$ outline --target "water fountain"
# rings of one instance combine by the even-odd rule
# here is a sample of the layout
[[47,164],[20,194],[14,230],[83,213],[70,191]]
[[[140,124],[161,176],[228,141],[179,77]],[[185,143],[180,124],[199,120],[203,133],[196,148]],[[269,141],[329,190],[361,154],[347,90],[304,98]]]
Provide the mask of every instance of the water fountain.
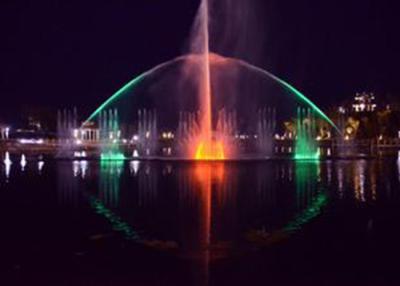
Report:
[[158,139],[157,120],[157,115],[156,111],[143,109],[138,111],[138,148],[137,153],[143,155],[141,156],[147,157],[154,156],[156,152],[157,148]]
[[299,107],[297,113],[297,127],[296,134],[297,132],[296,146],[295,159],[300,160],[318,160],[320,157],[320,153],[318,148],[316,144],[316,125],[315,118],[310,108],[305,109]]
[[257,125],[258,143],[258,151],[264,156],[273,156],[273,144],[274,132],[276,128],[276,110],[269,108],[263,108],[258,111],[258,121]]
[[119,115],[117,109],[109,109],[101,112],[98,119],[98,123],[100,131],[101,153],[101,160],[123,160],[125,157],[123,153],[120,150],[119,146],[121,137],[121,133],[119,125]]
[[77,109],[73,108],[72,110],[66,109],[58,110],[57,115],[57,136],[59,143],[57,157],[68,157],[66,158],[72,157],[73,149],[75,143],[74,132],[79,126],[78,123],[78,118]]
[[[156,158],[163,155],[159,149],[158,130],[167,130],[175,133],[172,155],[173,159],[215,160],[261,158],[271,158],[274,154],[275,134],[280,131],[284,119],[301,116],[297,122],[309,120],[307,114],[320,118],[329,123],[332,129],[339,130],[329,117],[315,104],[303,94],[287,82],[267,71],[243,60],[212,52],[212,46],[218,46],[219,38],[212,33],[220,26],[225,27],[217,18],[209,19],[214,15],[217,4],[219,10],[224,11],[225,1],[218,2],[207,0],[202,0],[192,29],[189,48],[186,54],[159,65],[143,73],[128,83],[97,108],[88,118],[86,122],[99,118],[101,123],[107,116],[107,109],[119,109],[124,120],[136,121],[138,127],[137,148],[129,152],[141,158]],[[316,145],[311,138],[314,134],[310,134],[312,127],[302,123],[297,125],[298,139],[292,149],[296,150],[295,159],[319,158],[319,154],[313,151]],[[297,106],[302,110],[299,114]]]

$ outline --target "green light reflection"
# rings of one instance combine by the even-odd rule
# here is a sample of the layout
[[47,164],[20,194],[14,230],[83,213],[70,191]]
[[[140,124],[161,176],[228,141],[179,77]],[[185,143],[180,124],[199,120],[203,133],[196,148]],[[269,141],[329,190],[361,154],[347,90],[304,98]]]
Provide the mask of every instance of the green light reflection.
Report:
[[106,218],[109,223],[111,224],[112,228],[114,231],[122,233],[124,237],[128,240],[136,241],[140,241],[140,238],[137,232],[126,222],[120,217],[117,215],[111,210],[104,205],[102,201],[96,198],[92,197],[90,199],[90,204],[97,214],[102,216]]
[[312,220],[319,216],[328,203],[329,199],[327,194],[319,185],[319,179],[320,165],[319,161],[311,162],[305,161],[307,162],[295,162],[295,177],[296,189],[297,209],[301,210],[284,228],[285,232],[292,233],[297,231]]
[[120,185],[120,181],[123,169],[124,164],[124,160],[114,160],[110,161],[106,160],[100,160],[100,171],[99,184],[100,196],[103,201],[107,204],[113,207],[118,206],[119,202]]

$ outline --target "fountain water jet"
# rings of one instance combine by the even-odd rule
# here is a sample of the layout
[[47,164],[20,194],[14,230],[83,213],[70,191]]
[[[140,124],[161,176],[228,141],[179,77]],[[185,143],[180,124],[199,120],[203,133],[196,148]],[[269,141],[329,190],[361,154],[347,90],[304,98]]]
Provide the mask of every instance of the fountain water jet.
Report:
[[[225,100],[232,101],[231,97],[226,99],[229,91],[219,88],[218,85],[224,86],[225,78],[221,81],[216,74],[223,67],[228,74],[232,71],[240,68],[251,72],[256,77],[268,79],[306,106],[311,108],[319,116],[329,123],[334,129],[339,130],[336,126],[324,112],[316,105],[299,91],[287,82],[269,72],[240,59],[230,58],[215,54],[210,52],[210,13],[210,8],[216,6],[210,0],[202,0],[199,7],[190,40],[191,45],[187,54],[161,64],[149,70],[135,78],[118,91],[95,110],[86,121],[92,120],[104,110],[121,98],[132,91],[136,94],[140,92],[139,86],[145,86],[149,83],[154,86],[160,73],[166,70],[167,76],[174,65],[183,65],[183,74],[176,78],[172,78],[179,84],[183,81],[187,80],[190,86],[195,88],[183,92],[189,94],[196,94],[197,104],[194,108],[192,97],[188,108],[169,110],[163,105],[152,99],[147,101],[155,102],[163,108],[165,113],[174,114],[176,119],[182,112],[184,116],[179,116],[178,132],[177,153],[186,158],[198,160],[219,160],[239,158],[234,140],[238,138],[238,132],[243,130],[236,129],[227,136],[221,132],[221,124],[220,111],[226,109],[233,113],[242,108],[246,111],[246,106],[239,105],[232,108]],[[257,130],[246,129],[245,132],[262,132],[259,149],[268,154],[272,152],[273,138],[276,127],[273,123],[270,127],[263,125]],[[244,118],[250,122],[258,119],[252,118],[253,114],[249,113]],[[265,102],[256,107],[267,106],[276,110],[276,107]],[[216,98],[221,99],[222,106],[215,102]],[[143,106],[139,108],[150,108],[156,110],[154,106]],[[232,87],[236,79],[235,77],[232,81]]]
[[297,111],[297,121],[296,134],[297,132],[295,159],[298,160],[320,160],[320,151],[316,145],[316,136],[315,131],[316,125],[314,116],[312,113],[310,108],[305,109],[299,107]]
[[225,159],[223,142],[217,142],[213,136],[212,96],[213,94],[211,84],[210,42],[209,35],[209,5],[208,0],[202,0],[200,5],[193,32],[192,39],[191,54],[199,54],[200,59],[199,64],[200,75],[198,75],[197,90],[197,94],[199,98],[200,108],[200,131],[199,138],[196,138],[195,146],[197,146],[195,152],[196,153],[191,156],[197,160],[221,160]]
[[[231,158],[229,142],[227,143],[218,139],[212,128],[212,123],[211,88],[207,88],[210,78],[199,71],[199,67],[208,70],[205,66],[204,55],[192,53],[174,59],[165,63],[161,64],[137,77],[122,88],[95,110],[86,121],[87,122],[97,117],[114,103],[128,95],[135,95],[136,88],[150,81],[158,74],[175,65],[182,65],[196,69],[188,75],[192,76],[200,73],[200,79],[196,78],[197,84],[196,89],[199,99],[200,111],[196,112],[183,112],[183,118],[182,122],[191,127],[190,136],[179,142],[186,145],[184,156],[186,158],[196,159],[196,155],[200,154],[210,154],[212,155],[197,156],[197,158],[209,159],[215,157],[212,150],[218,150],[222,144],[225,159]],[[207,56],[208,62],[213,68],[224,67],[234,67],[243,69],[266,80],[271,80],[275,85],[279,86],[288,91],[287,95],[291,96],[300,103],[309,108],[319,117],[326,121],[339,133],[341,133],[329,117],[313,102],[298,90],[287,82],[269,72],[244,61],[238,59],[225,57],[212,53]],[[209,145],[204,143],[209,141]]]

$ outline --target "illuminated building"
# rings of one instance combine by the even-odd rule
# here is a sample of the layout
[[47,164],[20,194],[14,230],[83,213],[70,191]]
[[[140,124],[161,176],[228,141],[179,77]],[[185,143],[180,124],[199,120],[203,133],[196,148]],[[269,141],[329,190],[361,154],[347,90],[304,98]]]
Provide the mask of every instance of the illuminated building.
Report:
[[375,103],[375,97],[374,93],[368,93],[364,92],[362,93],[357,93],[354,99],[353,107],[353,111],[358,112],[356,113],[367,112],[373,112],[376,110],[377,106]]
[[95,123],[91,122],[86,122],[82,127],[78,129],[74,129],[73,134],[74,139],[78,142],[86,143],[97,142],[100,140],[100,129],[97,127]]

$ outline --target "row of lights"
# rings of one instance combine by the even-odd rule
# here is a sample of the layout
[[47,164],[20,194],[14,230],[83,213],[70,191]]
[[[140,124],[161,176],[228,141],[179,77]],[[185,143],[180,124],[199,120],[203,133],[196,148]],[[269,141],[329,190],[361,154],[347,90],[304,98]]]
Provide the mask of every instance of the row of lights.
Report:
[[[11,165],[13,164],[11,159],[10,156],[9,152],[6,152],[5,154],[5,158],[3,162],[5,166],[5,174],[7,179],[9,178],[11,169]],[[26,157],[24,153],[23,155],[22,153],[20,161],[21,170],[24,171],[26,167],[28,162]],[[40,157],[40,159],[38,162],[38,168],[39,172],[41,172],[44,166],[44,162]]]

